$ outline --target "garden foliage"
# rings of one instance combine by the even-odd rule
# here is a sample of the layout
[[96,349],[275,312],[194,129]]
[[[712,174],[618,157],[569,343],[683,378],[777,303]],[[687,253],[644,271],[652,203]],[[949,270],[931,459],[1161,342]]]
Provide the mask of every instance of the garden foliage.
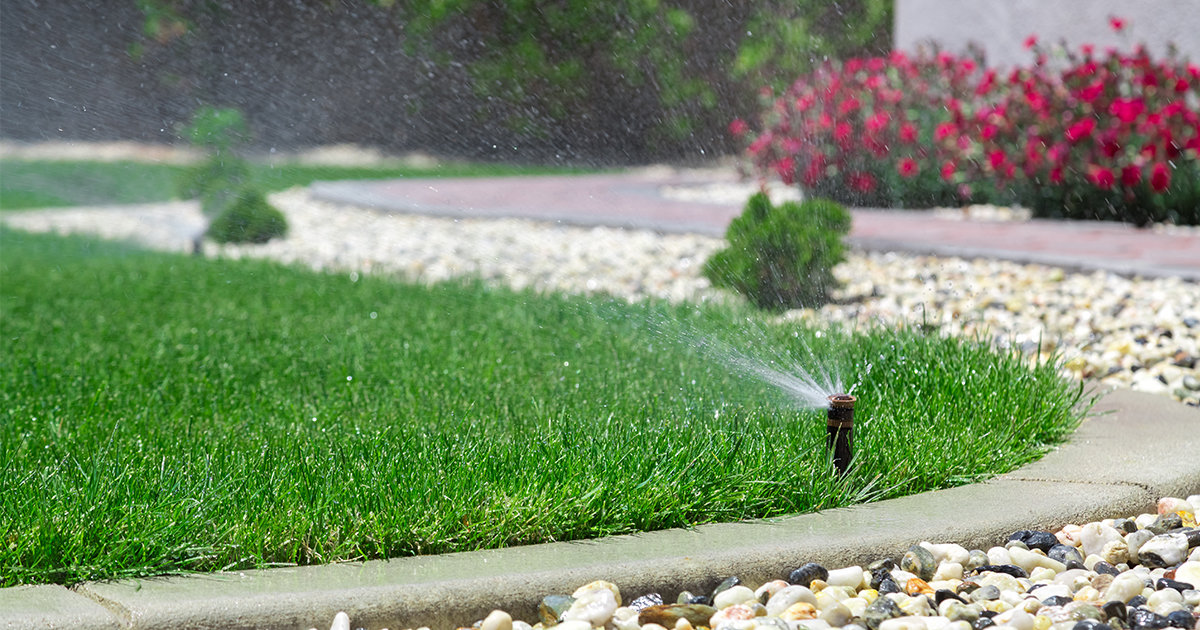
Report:
[[828,302],[830,291],[837,285],[831,269],[844,258],[842,239],[850,229],[850,216],[839,203],[822,199],[812,199],[803,203],[787,202],[774,207],[765,193],[759,193],[750,198],[743,213],[732,221],[727,231],[728,247],[716,253],[705,263],[704,274],[716,286],[733,289],[745,295],[761,309],[776,310],[806,306],[815,307]]
[[184,134],[194,145],[207,151],[210,155],[200,164],[183,172],[178,182],[178,192],[182,197],[199,199],[203,213],[211,219],[205,235],[218,243],[263,243],[287,232],[286,218],[266,200],[264,193],[251,182],[250,169],[245,160],[236,153],[236,148],[246,143],[250,136],[244,117],[238,109],[203,106],[197,110]]
[[905,207],[984,202],[1026,205],[1039,216],[1147,222],[1200,223],[1200,67],[1170,54],[1164,59],[1152,59],[1142,46],[1129,53],[1110,50],[1100,53],[1085,45],[1079,52],[1043,48],[1032,36],[1026,43],[1036,59],[1032,65],[1003,72],[984,68],[977,56],[958,56],[943,52],[830,61],[800,79],[779,98],[768,97],[758,134],[752,135],[746,122],[734,121],[731,131],[748,139],[748,153],[758,172],[800,184],[812,193],[859,205]]
[[219,243],[264,243],[273,238],[285,235],[287,230],[286,219],[280,211],[272,206],[261,192],[248,188],[242,190],[234,201],[213,219],[206,233],[207,238]]

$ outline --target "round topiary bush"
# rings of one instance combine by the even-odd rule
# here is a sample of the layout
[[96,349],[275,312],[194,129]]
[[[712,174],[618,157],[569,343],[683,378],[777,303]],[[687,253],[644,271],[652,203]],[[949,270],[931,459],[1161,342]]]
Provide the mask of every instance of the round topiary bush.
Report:
[[207,237],[218,243],[264,243],[275,237],[283,236],[287,230],[287,223],[283,214],[269,203],[261,192],[251,189],[247,189],[240,192],[235,200],[224,209],[211,223],[206,233]]
[[757,307],[773,310],[822,305],[828,301],[830,292],[837,284],[831,269],[844,258],[842,239],[850,229],[850,217],[844,207],[835,202],[822,199],[809,200],[802,203],[787,202],[775,208],[763,192],[750,198],[743,213],[731,222],[726,235],[730,246],[714,254],[705,264],[704,274],[715,286],[732,289],[747,296]]

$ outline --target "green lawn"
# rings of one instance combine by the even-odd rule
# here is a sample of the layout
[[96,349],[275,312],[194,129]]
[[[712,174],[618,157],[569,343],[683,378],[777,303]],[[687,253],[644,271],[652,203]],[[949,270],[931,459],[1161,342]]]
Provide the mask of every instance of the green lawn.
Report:
[[[479,549],[812,511],[969,482],[1028,463],[1078,424],[1080,388],[1061,379],[1051,364],[1030,369],[1021,357],[995,354],[981,345],[910,331],[851,336],[769,323],[744,309],[623,303],[489,288],[470,282],[423,287],[370,276],[323,275],[264,262],[216,260],[149,252],[121,244],[0,230],[0,585],[48,583]],[[857,386],[856,467],[839,479],[825,456],[823,412],[806,410],[693,343],[702,335],[769,359],[807,362],[805,344]]]
[[[0,159],[0,209],[9,210],[42,207],[102,204],[121,204],[163,201],[176,197],[176,183],[188,167],[163,164],[122,162],[35,161]],[[276,165],[250,162],[253,180],[267,191],[281,190],[319,180],[376,179],[403,177],[450,177],[580,173],[585,171],[580,169],[492,164],[450,163],[433,168],[395,167],[384,168],[309,166],[292,164]]]

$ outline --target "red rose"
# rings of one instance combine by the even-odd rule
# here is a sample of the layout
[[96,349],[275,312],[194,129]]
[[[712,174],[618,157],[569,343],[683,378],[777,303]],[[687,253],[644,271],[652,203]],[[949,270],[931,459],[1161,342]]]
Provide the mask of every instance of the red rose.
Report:
[[1112,188],[1115,183],[1115,175],[1110,169],[1093,165],[1089,170],[1088,178],[1094,185],[1103,190],[1108,190]]
[[1139,98],[1118,98],[1113,100],[1109,108],[1109,113],[1116,117],[1124,123],[1128,124],[1134,122],[1145,110],[1145,104],[1143,100]]
[[729,132],[736,137],[740,137],[747,133],[749,129],[748,124],[742,119],[735,119],[729,123]]
[[946,181],[951,181],[956,173],[956,165],[951,161],[946,161],[941,168],[941,176]]
[[915,126],[909,123],[905,123],[900,127],[899,134],[901,141],[908,143],[913,143],[917,141],[917,130]]
[[995,150],[988,154],[988,160],[990,165],[993,170],[998,170],[1007,162],[1007,157],[1003,150]]
[[1110,16],[1109,21],[1110,27],[1116,32],[1121,32],[1125,27],[1127,23],[1125,19],[1118,17],[1114,16]]
[[940,141],[955,134],[957,130],[954,124],[949,122],[945,122],[939,124],[935,129],[935,140]]
[[1121,182],[1124,187],[1132,188],[1142,181],[1142,171],[1137,165],[1126,165],[1121,172]]
[[848,141],[852,132],[852,128],[850,124],[845,122],[840,122],[835,126],[834,133],[835,140],[836,140],[840,143],[844,143]]
[[857,172],[850,175],[849,180],[850,185],[856,190],[862,192],[870,192],[874,190],[876,182],[874,176],[868,173]]
[[1164,163],[1157,163],[1152,167],[1150,179],[1151,186],[1154,191],[1160,193],[1164,192],[1170,186],[1171,174],[1168,166]]
[[790,185],[794,183],[795,169],[795,164],[793,158],[789,156],[776,161],[773,165],[774,169],[784,183]]
[[1066,132],[1066,138],[1072,142],[1077,142],[1090,136],[1095,126],[1095,119],[1088,117],[1070,126]]
[[1034,48],[1037,44],[1037,35],[1031,34],[1024,40],[1023,45],[1025,49],[1030,49]]
[[919,168],[917,162],[911,158],[903,158],[898,164],[897,168],[899,173],[902,177],[909,178],[913,177],[918,174]]

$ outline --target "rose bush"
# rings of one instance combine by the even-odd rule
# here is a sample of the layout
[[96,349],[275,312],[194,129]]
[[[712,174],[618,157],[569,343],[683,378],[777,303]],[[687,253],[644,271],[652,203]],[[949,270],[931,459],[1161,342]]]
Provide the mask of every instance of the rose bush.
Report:
[[[798,80],[778,99],[767,93],[758,133],[743,121],[735,121],[730,131],[747,139],[749,159],[760,176],[776,176],[818,195],[861,206],[915,207],[982,202],[1027,205],[1039,216],[1118,220],[1143,224],[1157,220],[1200,225],[1200,67],[1169,53],[1166,59],[1154,60],[1140,45],[1133,52],[1044,49],[1032,35],[1025,43],[1034,55],[1034,64],[1004,73],[982,67],[978,55],[955,56],[944,52],[831,61]],[[1114,17],[1113,27],[1119,30],[1125,23]]]

